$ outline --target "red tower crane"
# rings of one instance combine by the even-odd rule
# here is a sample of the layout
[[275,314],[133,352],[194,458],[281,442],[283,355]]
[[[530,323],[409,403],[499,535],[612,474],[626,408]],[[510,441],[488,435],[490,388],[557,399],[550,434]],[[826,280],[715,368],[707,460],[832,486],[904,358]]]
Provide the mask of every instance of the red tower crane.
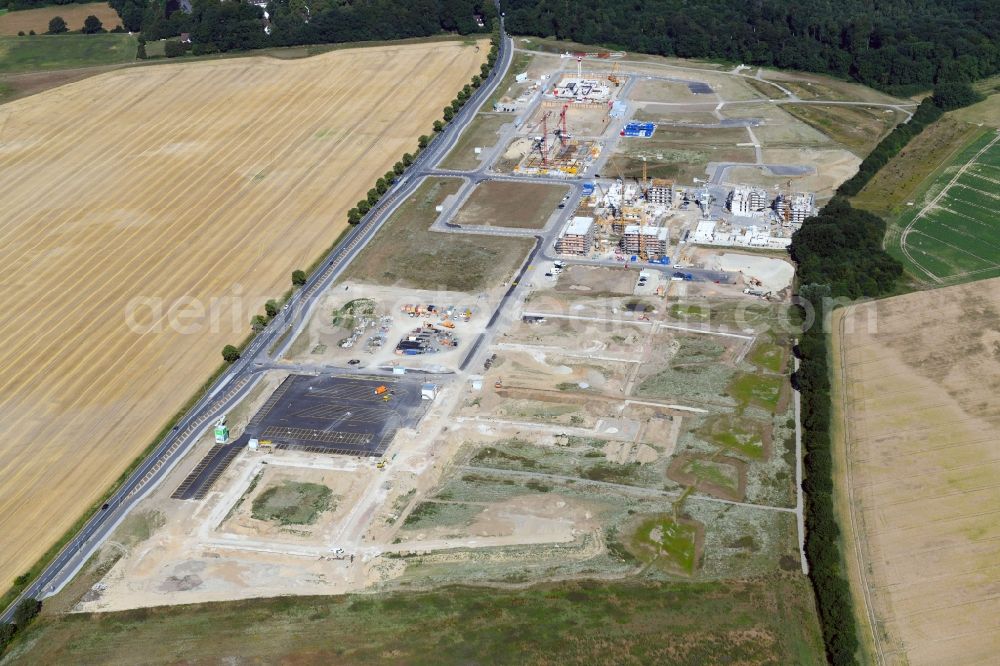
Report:
[[559,138],[562,145],[564,148],[569,137],[567,128],[566,119],[567,111],[569,107],[569,104],[564,104],[560,113],[560,117]]

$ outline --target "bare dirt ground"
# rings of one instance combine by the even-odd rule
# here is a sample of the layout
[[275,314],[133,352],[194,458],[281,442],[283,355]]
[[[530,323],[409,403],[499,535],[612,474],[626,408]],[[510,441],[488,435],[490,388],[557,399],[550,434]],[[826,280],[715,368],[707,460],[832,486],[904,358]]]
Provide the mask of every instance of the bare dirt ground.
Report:
[[[293,363],[324,364],[329,363],[342,365],[351,360],[359,360],[358,367],[372,368],[399,363],[409,367],[457,367],[478,335],[483,331],[495,304],[503,294],[500,287],[476,294],[438,290],[406,290],[347,281],[336,285],[325,294],[308,325],[290,347],[283,360]],[[412,318],[402,310],[403,306],[435,304],[440,310],[454,305],[456,316],[447,319],[454,327],[451,331],[458,340],[458,346],[435,353],[415,356],[401,356],[394,353],[396,344],[412,330],[428,321],[443,330],[441,315],[434,314]],[[375,306],[375,318],[390,317],[392,321],[386,323],[385,343],[380,347],[368,347],[367,339],[382,332],[379,323],[369,327],[353,346],[344,349],[340,344],[351,335],[359,317],[347,317],[348,321],[334,324],[332,313],[359,299],[371,299]],[[473,313],[467,322],[460,314],[467,310]]]
[[[487,50],[452,42],[345,50],[296,61],[252,58],[138,68],[109,73],[0,107],[0,167],[3,245],[0,284],[9,310],[20,314],[0,324],[0,363],[6,369],[0,385],[4,397],[0,474],[0,529],[7,535],[0,559],[0,580],[9,581],[39,556],[118,475],[216,366],[222,345],[240,341],[249,331],[248,321],[266,298],[278,296],[287,288],[289,271],[309,264],[343,230],[347,210],[428,127],[450,96],[476,73]],[[142,328],[130,327],[128,317],[136,298],[147,298],[134,319]]]
[[762,158],[765,163],[783,164],[788,163],[814,167],[816,173],[799,176],[771,176],[758,169],[743,167],[734,168],[727,171],[725,179],[729,182],[744,182],[767,187],[778,185],[785,187],[787,182],[791,181],[791,189],[812,192],[816,195],[818,205],[831,197],[838,186],[856,172],[860,159],[849,151],[841,149],[830,149],[805,147],[796,149],[786,148],[769,148],[764,146]]
[[0,16],[0,35],[16,35],[21,31],[27,33],[33,29],[37,34],[44,34],[48,29],[49,21],[56,16],[62,17],[70,31],[79,31],[83,26],[85,20],[90,14],[98,17],[107,31],[121,24],[121,20],[116,11],[106,3],[96,2],[87,4],[72,4],[43,7],[35,9],[13,11]]
[[[875,627],[874,648],[889,664],[974,664],[994,662],[1000,646],[997,619],[1000,615],[1000,545],[997,516],[1000,507],[1000,466],[995,447],[1000,412],[1000,278],[888,299],[844,310],[834,319],[837,397],[842,410],[836,457],[840,474],[842,527],[862,626]],[[876,329],[869,329],[866,315],[877,314]]]

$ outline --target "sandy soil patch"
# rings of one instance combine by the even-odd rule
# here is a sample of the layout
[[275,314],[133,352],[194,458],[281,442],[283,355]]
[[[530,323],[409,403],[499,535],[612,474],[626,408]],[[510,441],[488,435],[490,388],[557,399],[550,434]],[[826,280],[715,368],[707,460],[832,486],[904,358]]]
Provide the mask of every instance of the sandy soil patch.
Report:
[[799,176],[770,176],[761,170],[743,167],[728,170],[726,177],[727,182],[740,182],[759,185],[770,188],[776,185],[787,188],[787,183],[791,180],[791,190],[813,192],[820,203],[831,197],[838,185],[855,174],[861,159],[848,150],[809,148],[770,148],[765,145],[762,152],[762,156],[765,163],[813,166],[816,173]]
[[[6,370],[0,390],[4,396],[0,473],[0,528],[7,536],[0,558],[0,580],[11,580],[39,556],[120,473],[220,361],[219,349],[249,333],[249,320],[266,299],[287,290],[290,270],[306,266],[344,229],[347,211],[438,116],[442,105],[477,71],[486,51],[457,43],[441,43],[344,50],[296,61],[244,58],[135,68],[109,73],[0,107],[0,204],[5,212],[0,227],[5,240],[0,278],[8,307],[19,314],[0,325],[0,363]],[[192,301],[205,309],[204,317],[190,316]],[[127,315],[136,309],[136,297],[144,299],[130,327]]]
[[[1000,278],[884,300],[849,309],[835,318],[836,403],[840,405],[848,464],[844,473],[845,442],[840,439],[835,457],[841,466],[841,524],[848,536],[847,552],[863,626],[870,626],[868,612],[875,618],[875,647],[891,663],[930,664],[973,664],[993,662],[1000,647],[1000,635],[995,630],[995,619],[1000,613],[1000,543],[996,517],[1000,507],[1000,464],[995,445],[1000,416]],[[877,314],[877,324],[870,329],[865,314]]]
[[778,292],[790,286],[794,273],[794,268],[791,263],[782,259],[760,256],[727,252],[714,257],[716,270],[740,273],[746,281],[754,278],[761,281],[763,289],[767,291]]

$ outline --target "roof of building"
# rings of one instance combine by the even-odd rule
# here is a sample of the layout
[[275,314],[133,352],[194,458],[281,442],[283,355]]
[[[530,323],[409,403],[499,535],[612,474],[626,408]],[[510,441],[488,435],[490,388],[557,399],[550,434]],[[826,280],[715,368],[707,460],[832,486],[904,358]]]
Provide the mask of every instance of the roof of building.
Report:
[[[645,228],[643,231],[644,236],[657,238],[661,240],[667,240],[669,236],[669,230],[665,227],[650,227]],[[640,232],[640,225],[631,224],[633,225],[626,225],[624,231],[625,235],[638,235]]]
[[589,233],[594,222],[594,218],[583,216],[576,216],[569,222],[564,230],[563,235],[585,235]]

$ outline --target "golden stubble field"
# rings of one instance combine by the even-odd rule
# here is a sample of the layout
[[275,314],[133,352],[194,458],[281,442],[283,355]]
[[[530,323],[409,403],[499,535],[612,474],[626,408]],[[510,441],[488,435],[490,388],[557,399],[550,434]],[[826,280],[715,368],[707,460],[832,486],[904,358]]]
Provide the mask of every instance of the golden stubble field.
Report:
[[[0,107],[0,293],[6,314],[0,323],[0,589],[28,566],[110,485],[217,366],[223,344],[239,342],[249,331],[249,320],[267,298],[281,295],[290,285],[290,271],[307,266],[344,231],[347,210],[426,132],[445,104],[477,72],[488,50],[454,41],[337,51],[307,59],[288,61],[260,57],[140,67],[106,74]],[[187,314],[170,316],[180,305]]]
[[32,30],[39,34],[45,33],[48,29],[49,22],[54,16],[61,16],[65,21],[69,31],[80,31],[86,18],[91,15],[98,16],[106,30],[111,30],[122,23],[116,11],[106,3],[89,3],[87,4],[72,4],[57,6],[49,6],[36,9],[14,11],[0,16],[0,35],[17,35],[20,30],[26,33]]
[[[850,495],[840,502],[848,563],[865,634],[874,626],[874,647],[888,664],[974,664],[994,662],[1000,649],[1000,454],[997,446],[1000,423],[1000,278],[937,290],[911,294],[853,307],[834,321],[838,402],[845,406],[836,458]],[[866,319],[871,310],[877,313],[877,332],[869,332]],[[855,329],[848,330],[853,315]]]

